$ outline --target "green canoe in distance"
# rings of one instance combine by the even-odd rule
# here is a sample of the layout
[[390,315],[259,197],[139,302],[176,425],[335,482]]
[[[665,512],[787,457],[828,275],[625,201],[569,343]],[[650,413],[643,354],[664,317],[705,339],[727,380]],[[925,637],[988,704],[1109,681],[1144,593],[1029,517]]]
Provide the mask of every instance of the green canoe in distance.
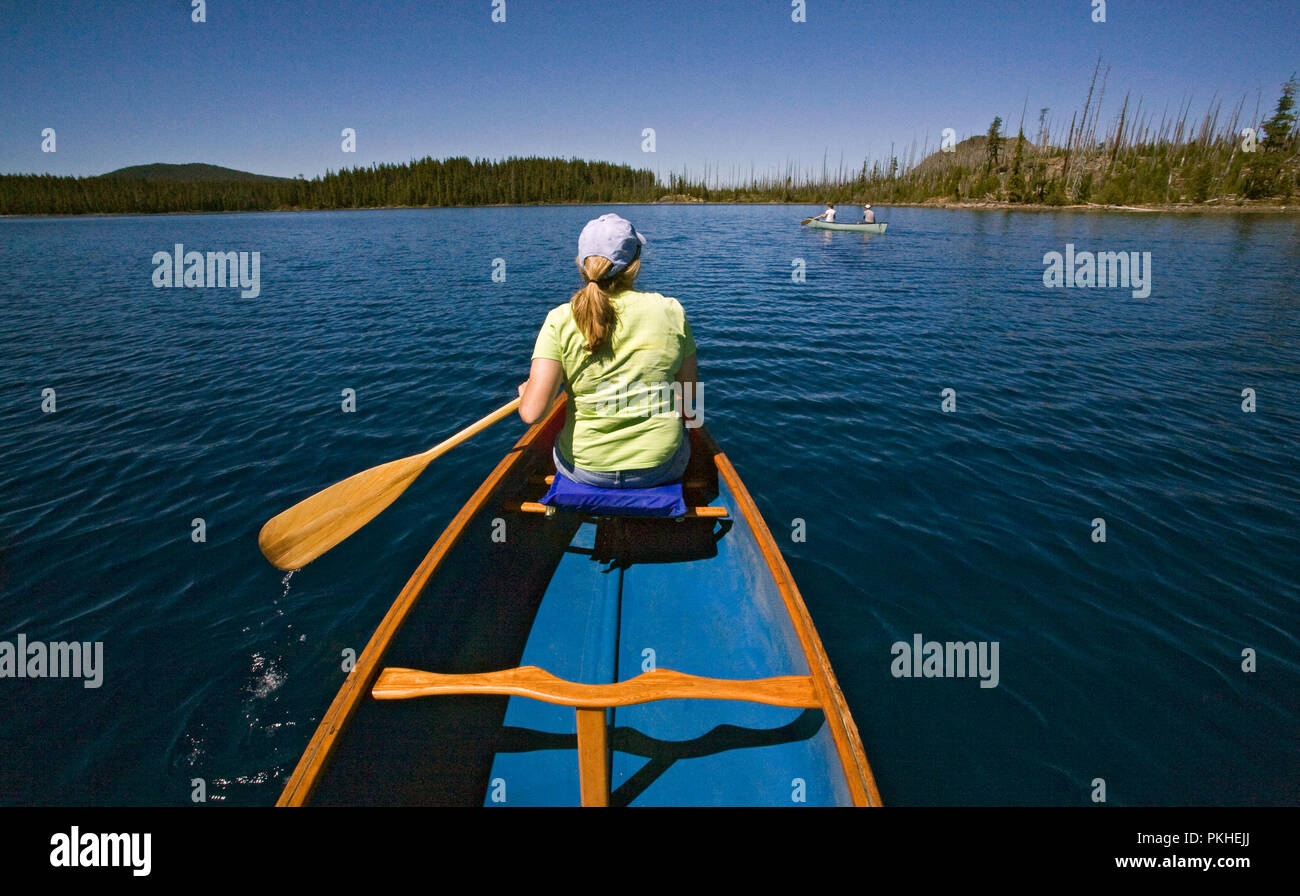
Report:
[[865,233],[883,234],[886,230],[887,222],[865,223],[830,223],[818,220],[813,220],[807,225],[812,228],[830,230],[853,231]]

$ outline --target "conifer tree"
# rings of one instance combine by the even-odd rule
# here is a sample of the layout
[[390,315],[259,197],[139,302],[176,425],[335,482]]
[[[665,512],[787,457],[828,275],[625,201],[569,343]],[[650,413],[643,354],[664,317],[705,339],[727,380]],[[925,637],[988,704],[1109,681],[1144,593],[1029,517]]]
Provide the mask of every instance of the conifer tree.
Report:
[[1273,117],[1260,125],[1265,135],[1261,146],[1265,152],[1284,154],[1291,145],[1296,124],[1296,116],[1293,111],[1298,84],[1294,76],[1283,85],[1282,93]]
[[999,115],[993,121],[987,134],[987,158],[986,171],[992,172],[998,162],[1003,139],[1000,132],[1002,121]]

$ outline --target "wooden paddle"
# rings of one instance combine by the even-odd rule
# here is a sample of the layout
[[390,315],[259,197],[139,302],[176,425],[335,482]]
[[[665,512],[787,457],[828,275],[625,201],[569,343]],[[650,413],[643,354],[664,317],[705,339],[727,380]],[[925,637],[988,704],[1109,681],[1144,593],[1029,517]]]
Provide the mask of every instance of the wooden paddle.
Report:
[[369,522],[400,496],[434,459],[516,411],[521,403],[518,398],[422,453],[386,463],[356,474],[311,496],[268,521],[259,534],[259,547],[266,558],[279,569],[288,570],[300,568],[325,553]]
[[806,218],[808,219],[804,219],[801,223],[801,226],[807,225],[809,223],[814,219],[812,218]]

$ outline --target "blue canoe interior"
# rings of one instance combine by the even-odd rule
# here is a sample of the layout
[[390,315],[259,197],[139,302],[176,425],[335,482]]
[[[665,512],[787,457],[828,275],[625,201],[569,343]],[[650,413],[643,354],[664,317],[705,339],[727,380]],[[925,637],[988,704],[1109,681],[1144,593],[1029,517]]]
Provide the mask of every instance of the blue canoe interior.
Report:
[[[692,460],[684,477],[686,504],[702,510],[684,519],[609,517],[534,512],[553,468],[550,449],[565,417],[562,398],[547,418],[530,429],[457,514],[389,610],[321,722],[280,797],[280,804],[552,806],[585,805],[877,805],[880,801],[857,731],[815,630],[779,550],[738,476],[705,428],[692,429]],[[531,666],[565,681],[609,688],[558,687],[590,697],[620,688],[662,690],[670,695],[599,704],[549,702],[524,696],[544,690]],[[465,694],[402,686],[434,680],[474,684],[500,671],[514,686]],[[761,697],[690,699],[702,679],[753,691],[776,688]]]

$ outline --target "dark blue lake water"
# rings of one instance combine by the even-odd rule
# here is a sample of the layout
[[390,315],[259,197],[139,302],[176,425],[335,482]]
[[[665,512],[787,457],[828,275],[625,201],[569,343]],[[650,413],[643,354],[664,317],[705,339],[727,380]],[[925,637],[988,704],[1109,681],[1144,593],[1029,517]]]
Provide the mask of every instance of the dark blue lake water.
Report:
[[[620,208],[648,237],[640,286],[680,298],[697,334],[708,424],[741,473],[782,546],[835,666],[887,804],[1088,804],[1101,778],[1110,804],[1300,803],[1300,464],[1300,223],[1295,217],[877,210],[890,229],[883,237],[800,229],[804,206]],[[267,518],[354,471],[420,451],[514,397],[543,316],[576,286],[575,239],[583,222],[609,209],[569,207],[63,219],[0,219],[0,640],[103,642],[102,686],[71,679],[0,678],[0,804],[189,804],[199,778],[211,803],[271,804],[342,680],[341,651],[360,648],[437,534],[524,428],[512,419],[440,459],[374,524],[288,579],[260,557],[255,536]],[[260,251],[260,295],[248,299],[232,288],[155,288],[153,255],[179,244],[198,251]],[[976,677],[895,677],[893,644],[923,640],[998,642],[998,686],[981,688]],[[1150,252],[1149,295],[1143,289],[1044,287],[1044,255],[1077,251]],[[791,540],[793,520],[804,520],[806,541]],[[355,412],[343,412],[343,390],[355,390]],[[942,390],[954,389],[956,410],[944,412]]]

